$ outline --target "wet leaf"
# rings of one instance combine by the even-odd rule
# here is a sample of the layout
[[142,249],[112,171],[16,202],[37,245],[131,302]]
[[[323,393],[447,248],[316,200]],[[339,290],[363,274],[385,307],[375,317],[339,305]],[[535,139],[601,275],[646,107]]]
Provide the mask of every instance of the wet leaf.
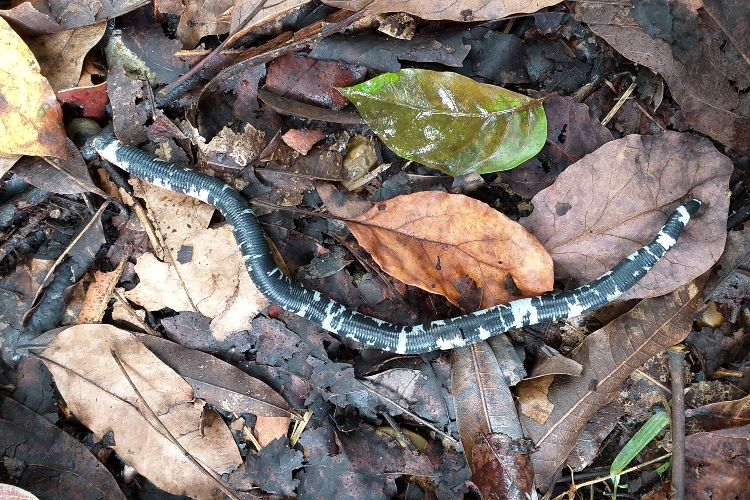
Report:
[[356,86],[340,89],[356,106],[368,124],[391,149],[402,157],[419,162],[454,176],[470,172],[487,173],[510,169],[538,153],[546,139],[546,118],[541,102],[496,86],[478,83],[469,78],[453,73],[411,69],[406,69],[396,73],[386,73]]
[[597,409],[611,401],[622,383],[637,368],[658,352],[681,341],[691,330],[694,312],[703,299],[702,290],[706,275],[668,295],[643,301],[630,311],[587,337],[571,357],[585,367],[580,377],[558,376],[532,380],[532,386],[523,381],[517,386],[522,426],[537,448],[532,457],[537,477],[537,484],[543,484],[565,460],[585,426]]
[[10,27],[4,19],[0,19],[0,37],[3,56],[0,60],[0,149],[2,153],[36,156],[54,156],[58,158],[67,158],[66,138],[62,120],[62,111],[46,78],[41,75],[39,66],[33,54],[22,40]]
[[465,196],[433,191],[401,196],[377,204],[366,213],[347,223],[349,228],[363,247],[368,251],[384,271],[402,281],[430,292],[441,294],[457,305],[462,294],[456,286],[463,279],[468,276],[482,292],[480,308],[484,308],[518,298],[538,295],[550,290],[553,284],[552,264],[546,250],[523,228],[486,204]]

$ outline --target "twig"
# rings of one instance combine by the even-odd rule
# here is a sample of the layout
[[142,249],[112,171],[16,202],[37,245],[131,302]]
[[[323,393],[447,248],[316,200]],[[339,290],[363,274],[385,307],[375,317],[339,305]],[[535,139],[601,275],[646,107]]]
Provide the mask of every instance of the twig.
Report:
[[626,91],[624,92],[615,105],[601,122],[602,126],[605,126],[613,117],[617,113],[624,103],[630,96],[635,89],[636,85],[636,80],[634,80]]
[[684,485],[685,475],[685,410],[684,387],[684,369],[685,351],[682,345],[667,349],[672,392],[672,443],[673,453],[671,469],[671,491],[673,500],[685,500],[685,489]]

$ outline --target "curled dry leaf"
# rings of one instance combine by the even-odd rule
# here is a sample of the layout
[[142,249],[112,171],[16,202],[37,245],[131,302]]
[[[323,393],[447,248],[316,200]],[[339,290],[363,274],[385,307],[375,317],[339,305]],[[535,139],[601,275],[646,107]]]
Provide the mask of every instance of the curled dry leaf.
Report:
[[23,154],[33,156],[51,156],[67,159],[66,138],[62,120],[62,111],[47,80],[40,72],[40,67],[31,51],[4,19],[0,18],[0,37],[4,44],[3,56],[0,60],[0,95],[4,104],[0,107],[0,149],[6,154]]
[[368,124],[393,151],[402,157],[419,162],[454,176],[472,172],[489,173],[513,168],[538,153],[544,144],[546,136],[546,117],[541,101],[496,86],[479,83],[467,77],[454,73],[412,69],[405,69],[397,73],[387,73],[357,85],[339,90],[354,103]]
[[377,204],[366,213],[348,222],[348,226],[359,242],[373,257],[383,270],[405,283],[442,295],[456,305],[461,294],[455,285],[467,275],[482,292],[480,308],[485,308],[521,297],[538,295],[552,289],[553,275],[551,260],[545,248],[523,228],[486,204],[465,196],[433,191],[401,196]]
[[684,196],[693,196],[708,204],[707,210],[688,225],[675,247],[637,284],[622,296],[622,300],[663,295],[689,282],[709,269],[722,253],[726,237],[726,222],[729,200],[727,195],[728,181],[733,168],[731,161],[716,150],[709,140],[688,133],[666,132],[658,136],[643,136],[631,135],[608,143],[569,167],[559,175],[555,184],[537,194],[532,200],[534,213],[520,222],[541,241],[554,260],[557,278],[571,278],[582,284],[592,281],[653,238],[671,212]]
[[28,45],[38,60],[44,74],[55,92],[75,87],[78,83],[82,68],[84,58],[93,46],[97,44],[104,34],[106,26],[106,21],[95,24],[31,38]]
[[695,311],[702,301],[704,284],[707,279],[705,275],[666,296],[644,300],[629,312],[588,336],[574,352],[571,358],[584,367],[580,377],[558,376],[532,380],[530,385],[522,381],[517,387],[521,422],[528,436],[533,440],[537,448],[532,456],[538,485],[545,483],[565,460],[592,415],[602,406],[612,400],[623,381],[637,368],[658,352],[681,341],[690,331]]
[[[128,332],[106,325],[80,325],[61,332],[49,345],[42,356],[68,406],[80,421],[95,433],[97,441],[111,431],[114,442],[113,449],[126,461],[160,488],[174,494],[186,494],[192,497],[212,498],[217,496],[218,486],[165,435],[164,427],[193,456],[215,473],[222,474],[234,470],[242,461],[230,431],[219,417],[207,426],[202,418],[205,402],[195,399],[190,385],[162,362]],[[146,405],[157,415],[161,424],[155,422]],[[116,362],[114,355],[120,360],[121,366]]]

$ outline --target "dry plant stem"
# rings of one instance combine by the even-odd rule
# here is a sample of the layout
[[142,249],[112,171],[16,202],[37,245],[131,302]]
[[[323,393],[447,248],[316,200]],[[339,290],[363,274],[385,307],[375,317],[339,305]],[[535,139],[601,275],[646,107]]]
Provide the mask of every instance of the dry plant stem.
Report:
[[[621,474],[624,475],[636,471],[641,470],[650,465],[656,463],[661,462],[668,459],[673,454],[668,453],[633,467],[623,470]],[[578,484],[577,488],[581,488],[610,480],[610,476],[608,475],[606,476],[602,476],[583,483]]]
[[684,388],[684,368],[685,352],[683,347],[678,345],[672,348],[667,349],[672,392],[672,420],[671,425],[672,431],[673,453],[671,469],[671,497],[675,500],[684,500],[685,496],[684,482],[685,478],[685,411]]
[[155,423],[157,422],[161,433],[171,441],[174,445],[178,447],[187,459],[191,462],[213,481],[214,481],[224,494],[233,499],[238,500],[240,499],[218,479],[202,464],[187,451],[171,433],[148,404],[132,380],[121,361],[114,350],[111,350],[111,354],[130,386],[134,390]]
[[610,121],[623,105],[624,103],[630,96],[636,87],[636,81],[634,80],[626,91],[624,92],[615,105],[601,122],[602,126],[606,125]]

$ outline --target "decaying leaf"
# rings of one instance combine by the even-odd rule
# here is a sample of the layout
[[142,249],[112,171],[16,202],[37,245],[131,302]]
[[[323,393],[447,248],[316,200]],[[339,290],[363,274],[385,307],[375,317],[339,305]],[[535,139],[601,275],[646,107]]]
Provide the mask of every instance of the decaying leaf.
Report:
[[348,226],[359,242],[385,271],[403,282],[446,297],[457,305],[462,292],[455,286],[468,275],[482,292],[480,308],[485,308],[517,298],[538,295],[551,289],[553,284],[552,265],[546,250],[523,228],[486,204],[462,195],[451,195],[443,192],[431,191],[401,196],[377,204],[365,214],[348,222]]
[[299,419],[299,414],[273,389],[258,379],[246,374],[241,370],[211,355],[198,350],[189,349],[170,341],[152,336],[144,335],[139,338],[154,354],[183,377],[192,387],[196,396],[217,407],[235,413],[251,413],[259,416],[292,418]]
[[750,81],[750,44],[742,38],[747,34],[748,4],[740,1],[735,5],[709,0],[701,10],[701,1],[667,2],[657,9],[649,3],[631,2],[597,4],[581,2],[574,5],[576,17],[583,21],[598,35],[624,56],[635,62],[646,66],[663,76],[675,101],[680,105],[682,114],[693,128],[735,149],[745,155],[750,154],[750,94],[746,91]]
[[750,454],[750,424],[746,426],[705,433],[698,433],[687,437],[685,441],[685,479],[686,493],[685,498],[709,498],[726,499],[743,498],[747,493],[747,458]]
[[3,55],[0,59],[0,94],[2,102],[0,109],[0,152],[8,154],[22,154],[34,156],[52,156],[63,159],[67,158],[66,138],[62,120],[62,111],[46,78],[41,75],[39,65],[31,51],[5,20],[0,18],[0,39],[3,45]]
[[29,39],[29,46],[36,57],[42,69],[42,73],[46,76],[55,92],[75,87],[79,80],[84,58],[91,48],[99,42],[103,35],[106,27],[106,22],[67,30],[47,35],[43,35]]
[[728,206],[727,190],[733,162],[716,150],[709,140],[688,133],[666,132],[658,136],[643,136],[631,135],[608,143],[567,168],[550,187],[533,197],[534,213],[519,222],[542,242],[554,259],[557,279],[572,278],[580,284],[592,281],[653,238],[671,212],[684,196],[693,196],[708,204],[707,211],[691,221],[674,248],[637,284],[622,296],[622,300],[663,295],[690,281],[708,270],[722,253],[726,236],[726,221]]
[[[37,413],[6,397],[0,397],[0,445],[4,451],[4,460],[6,464],[12,463],[23,464],[23,473],[13,479],[16,484],[41,498],[49,498],[51,492],[61,498],[105,498],[113,500],[125,499],[114,478],[83,444]],[[0,498],[7,500],[21,500],[25,497],[10,497],[7,491],[0,490]]]
[[[597,409],[610,401],[624,380],[638,367],[658,352],[681,341],[691,330],[694,312],[702,300],[702,291],[706,275],[666,296],[644,300],[629,312],[592,334],[576,349],[571,357],[585,367],[580,377],[558,376],[547,379],[543,390],[526,391],[525,381],[517,385],[521,420],[527,435],[533,440],[538,450],[532,455],[538,485],[545,483],[566,458],[589,419]],[[543,379],[531,381],[538,387]]]
[[358,10],[366,7],[369,11],[378,13],[399,12],[404,12],[416,15],[424,19],[454,20],[463,22],[500,19],[514,14],[535,12],[542,8],[554,5],[560,2],[553,0],[499,0],[459,2],[448,0],[345,0],[324,0],[325,4],[351,10]]
[[176,311],[186,311],[197,310],[212,320],[211,329],[219,339],[229,332],[247,329],[252,318],[268,303],[252,283],[246,271],[231,229],[226,225],[216,228],[208,228],[215,209],[189,197],[149,185],[143,184],[143,191],[150,210],[162,235],[174,266],[157,260],[152,254],[145,254],[139,257],[135,269],[140,279],[139,285],[125,294],[128,299],[150,310],[157,310],[168,307]]
[[394,152],[405,158],[419,162],[455,176],[470,172],[487,173],[510,169],[537,154],[544,144],[546,136],[546,118],[541,100],[535,100],[500,87],[479,83],[469,78],[454,73],[412,69],[405,69],[397,73],[387,73],[352,87],[338,89],[354,103],[368,124]]
[[[230,472],[241,463],[241,457],[229,430],[220,418],[203,419],[205,402],[194,398],[193,390],[186,381],[164,364],[129,333],[107,325],[80,325],[61,332],[49,345],[42,356],[68,406],[80,421],[95,433],[97,441],[110,432],[114,450],[126,461],[160,488],[172,493],[204,498],[217,497],[218,485],[192,461],[165,434],[165,427],[193,457],[218,474]],[[154,413],[160,422],[154,421]]]

